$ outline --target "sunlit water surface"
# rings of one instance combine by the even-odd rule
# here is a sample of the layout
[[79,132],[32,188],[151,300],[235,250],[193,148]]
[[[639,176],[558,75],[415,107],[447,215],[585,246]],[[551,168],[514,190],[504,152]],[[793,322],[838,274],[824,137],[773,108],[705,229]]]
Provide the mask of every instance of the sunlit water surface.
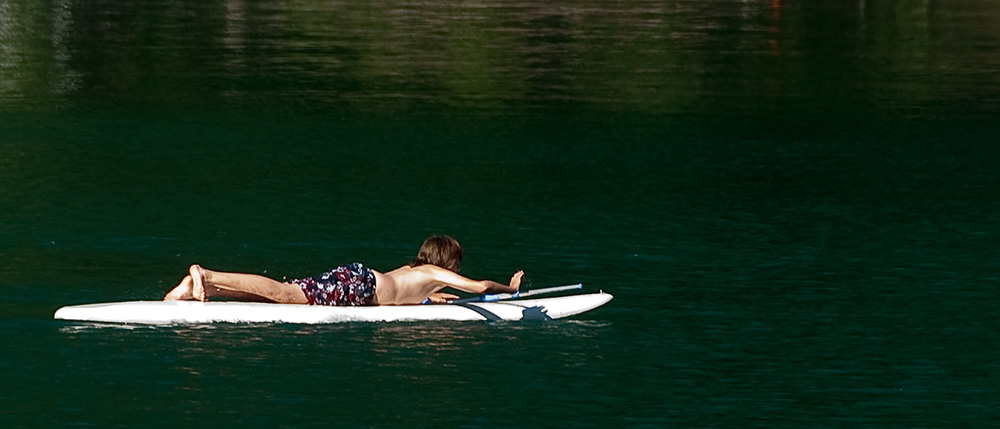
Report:
[[[789,1],[343,2],[287,1],[0,1],[0,387],[0,426],[83,426],[666,427],[983,427],[1000,418],[997,275],[1000,81],[1000,6],[988,1],[867,1],[820,5]],[[503,281],[522,267],[535,288],[576,282],[616,295],[609,305],[570,320],[523,323],[431,323],[298,325],[121,326],[55,322],[51,313],[64,304],[159,299],[192,264],[293,279],[357,260],[384,271],[409,261],[425,235],[451,233],[466,247],[463,275]]]

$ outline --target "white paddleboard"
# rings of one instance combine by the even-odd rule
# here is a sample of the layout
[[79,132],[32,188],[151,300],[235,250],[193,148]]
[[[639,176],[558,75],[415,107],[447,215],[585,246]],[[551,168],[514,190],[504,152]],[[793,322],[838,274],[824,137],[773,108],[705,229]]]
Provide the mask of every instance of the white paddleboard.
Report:
[[603,292],[551,298],[511,300],[492,302],[476,302],[453,304],[358,307],[316,306],[305,305],[235,302],[159,301],[135,301],[81,305],[62,307],[55,312],[54,319],[93,322],[151,324],[242,323],[276,323],[317,324],[347,322],[379,322],[445,320],[469,321],[474,320],[543,320],[564,318],[585,312],[601,306],[612,299],[612,295]]

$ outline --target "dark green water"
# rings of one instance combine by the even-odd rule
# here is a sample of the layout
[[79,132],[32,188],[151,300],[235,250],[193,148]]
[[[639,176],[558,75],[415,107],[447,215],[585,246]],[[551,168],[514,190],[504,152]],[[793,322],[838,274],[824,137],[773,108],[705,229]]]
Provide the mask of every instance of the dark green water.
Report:
[[[989,1],[867,1],[855,2],[715,1],[423,2],[0,0],[0,395],[0,427],[79,426],[668,427],[983,427],[1000,419],[999,255],[1000,210],[1000,5]],[[441,323],[140,327],[100,326],[52,321],[53,310],[67,304],[160,298],[194,261],[212,268],[300,278],[354,260],[385,271],[408,261],[425,235],[450,233],[466,246],[465,275],[502,280],[523,267],[536,288],[578,282],[616,295],[611,304],[577,318],[543,323]]]

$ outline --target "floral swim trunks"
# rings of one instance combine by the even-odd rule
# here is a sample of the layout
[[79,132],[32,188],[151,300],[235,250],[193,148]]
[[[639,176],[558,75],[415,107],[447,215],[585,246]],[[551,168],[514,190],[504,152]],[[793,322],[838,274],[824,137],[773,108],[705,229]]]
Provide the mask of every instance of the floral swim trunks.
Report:
[[349,306],[374,306],[376,283],[375,275],[372,270],[359,263],[352,263],[334,269],[319,276],[315,277],[293,280],[288,283],[298,285],[304,292],[310,305]]

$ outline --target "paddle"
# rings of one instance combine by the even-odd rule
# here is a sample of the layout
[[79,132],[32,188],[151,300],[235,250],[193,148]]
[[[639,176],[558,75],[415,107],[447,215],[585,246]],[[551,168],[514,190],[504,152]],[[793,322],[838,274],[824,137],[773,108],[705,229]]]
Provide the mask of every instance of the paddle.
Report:
[[559,292],[564,291],[582,289],[582,284],[571,285],[547,288],[538,289],[527,291],[519,291],[512,294],[502,293],[504,294],[489,294],[476,297],[447,301],[450,304],[456,304],[472,302],[489,302],[512,299],[521,298],[534,295]]

